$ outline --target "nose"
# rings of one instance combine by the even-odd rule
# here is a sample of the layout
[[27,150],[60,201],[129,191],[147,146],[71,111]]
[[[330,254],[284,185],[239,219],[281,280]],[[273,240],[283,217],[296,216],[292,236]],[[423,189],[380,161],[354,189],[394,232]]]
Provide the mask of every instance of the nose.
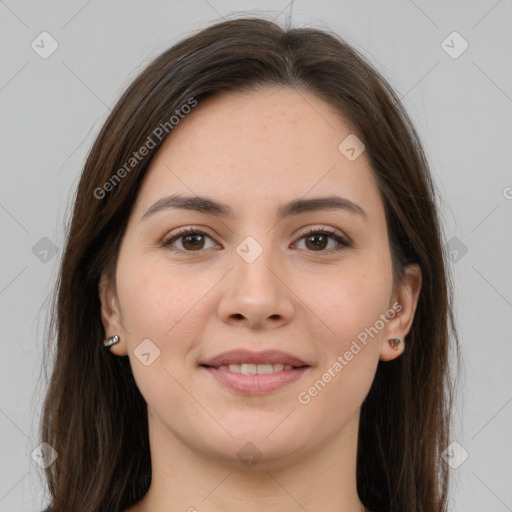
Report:
[[253,329],[275,328],[285,325],[291,321],[294,311],[293,292],[286,283],[286,274],[279,268],[275,258],[271,257],[271,251],[266,249],[254,260],[245,259],[236,252],[233,256],[233,268],[223,281],[223,289],[218,308],[218,314],[223,322],[236,326],[243,326]]

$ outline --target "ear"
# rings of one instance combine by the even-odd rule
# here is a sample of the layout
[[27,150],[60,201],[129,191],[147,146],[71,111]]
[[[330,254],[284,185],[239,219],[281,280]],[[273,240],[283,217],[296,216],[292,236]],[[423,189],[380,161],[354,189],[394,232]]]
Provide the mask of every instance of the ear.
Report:
[[[381,347],[380,360],[385,361],[392,360],[399,356],[403,353],[405,345],[405,337],[409,332],[413,322],[422,283],[422,274],[419,265],[415,264],[410,264],[406,268],[403,280],[395,294],[393,295],[387,315],[390,320],[386,325],[385,334]],[[401,343],[395,348],[390,345],[388,340],[393,338],[401,339]],[[395,316],[391,316],[393,311]]]
[[111,337],[115,335],[119,335],[120,341],[108,349],[113,353],[120,356],[127,355],[126,332],[123,326],[122,317],[116,292],[115,287],[108,277],[106,273],[102,273],[99,283],[99,295],[101,306],[101,317],[105,332],[105,338]]

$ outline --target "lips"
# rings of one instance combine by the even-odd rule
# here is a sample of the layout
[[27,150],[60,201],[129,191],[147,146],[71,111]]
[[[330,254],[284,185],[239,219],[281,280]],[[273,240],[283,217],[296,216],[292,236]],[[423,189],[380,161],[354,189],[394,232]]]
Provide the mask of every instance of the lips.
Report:
[[199,364],[202,366],[218,368],[223,366],[249,364],[254,365],[282,365],[297,368],[311,366],[299,358],[291,354],[277,350],[267,350],[258,352],[250,351],[246,349],[236,349],[230,351],[224,352],[206,360]]
[[233,392],[244,395],[263,395],[274,392],[291,384],[299,379],[305,374],[311,371],[312,367],[299,357],[279,350],[267,350],[256,352],[245,349],[236,349],[219,354],[200,363],[199,366],[216,381]]

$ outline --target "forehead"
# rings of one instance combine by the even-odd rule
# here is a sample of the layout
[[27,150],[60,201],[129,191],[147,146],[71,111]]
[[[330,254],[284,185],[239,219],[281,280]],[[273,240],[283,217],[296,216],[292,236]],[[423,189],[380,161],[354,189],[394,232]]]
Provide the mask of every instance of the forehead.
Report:
[[335,193],[355,202],[378,206],[380,195],[368,160],[364,152],[352,162],[339,149],[340,143],[354,135],[349,123],[330,105],[309,92],[285,87],[268,87],[241,93],[228,93],[217,96],[199,104],[175,127],[152,162],[139,192],[138,206],[147,208],[167,194],[176,193],[214,197],[231,205],[236,214],[240,209],[288,202],[292,198],[325,195]]
[[279,154],[300,162],[305,156],[308,161],[317,160],[324,154],[324,159],[339,155],[338,145],[340,136],[352,133],[348,120],[344,118],[331,106],[308,91],[283,87],[267,87],[255,90],[223,94],[207,100],[195,108],[173,131],[164,145],[163,151],[170,148],[173,153],[181,147],[185,150],[196,149],[191,158],[207,157],[214,153],[217,160],[221,158],[225,162],[243,159],[274,160]]

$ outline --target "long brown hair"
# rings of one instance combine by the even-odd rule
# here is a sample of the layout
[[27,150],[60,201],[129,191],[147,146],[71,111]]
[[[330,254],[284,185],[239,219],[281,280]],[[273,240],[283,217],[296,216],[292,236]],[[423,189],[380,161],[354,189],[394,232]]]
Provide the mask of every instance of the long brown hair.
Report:
[[[91,149],[81,175],[55,293],[49,337],[57,342],[52,354],[52,371],[41,420],[41,438],[58,452],[57,460],[45,470],[51,499],[48,512],[122,511],[140,501],[152,482],[146,404],[135,383],[127,357],[113,357],[101,342],[105,334],[101,320],[98,284],[103,271],[114,271],[121,241],[143,177],[166,136],[173,136],[168,120],[185,105],[217,95],[266,85],[279,85],[312,92],[347,119],[363,141],[385,203],[394,277],[399,282],[408,263],[418,263],[422,272],[422,286],[413,323],[402,356],[390,362],[379,362],[375,379],[361,410],[357,460],[357,489],[362,503],[372,511],[401,512],[442,512],[448,508],[448,470],[440,455],[448,445],[453,394],[449,361],[450,340],[459,347],[452,312],[452,283],[447,267],[435,189],[420,140],[396,93],[368,61],[334,32],[309,28],[283,28],[263,18],[239,18],[217,23],[176,44],[152,61],[125,91],[107,119]],[[149,151],[135,163],[131,159],[143,145]],[[169,128],[160,139],[153,131],[163,125]]]

